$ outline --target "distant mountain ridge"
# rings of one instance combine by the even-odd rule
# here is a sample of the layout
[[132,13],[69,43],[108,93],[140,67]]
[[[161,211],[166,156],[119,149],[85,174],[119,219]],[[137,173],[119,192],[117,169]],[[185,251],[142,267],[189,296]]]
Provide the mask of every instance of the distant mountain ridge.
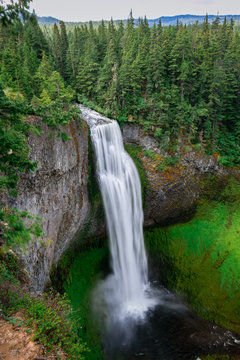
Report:
[[50,17],[45,16],[41,17],[37,16],[39,24],[42,25],[51,25],[55,23],[59,23],[60,21],[59,19],[52,17],[48,16]]
[[[163,16],[156,19],[148,19],[149,24],[150,26],[154,24],[154,23],[158,23],[160,18],[163,25],[163,26],[176,25],[178,21],[183,24],[193,24],[197,22],[202,23],[207,15],[193,15],[187,14],[185,15],[167,16]],[[219,18],[220,18],[220,22],[223,22],[225,17],[226,17],[227,21],[231,21],[232,18],[235,22],[239,22],[240,20],[240,15],[218,15]],[[211,22],[215,20],[217,16],[217,15],[208,15],[209,22]]]
[[[166,16],[159,17],[155,19],[148,19],[149,25],[152,26],[158,23],[161,18],[162,25],[164,26],[175,25],[178,23],[177,22],[184,24],[193,24],[197,22],[201,23],[205,20],[205,15],[198,15],[184,14],[186,15]],[[55,23],[59,23],[60,20],[56,18],[52,17],[39,17],[38,15],[38,21],[40,25],[46,25],[44,26],[52,25]],[[219,18],[221,23],[222,21],[223,23],[225,16],[228,22],[232,19],[237,23],[240,23],[240,15],[232,15],[228,14],[230,15],[218,15]],[[65,23],[71,26],[85,24],[90,23],[88,22],[66,22],[65,20]],[[212,22],[215,18],[216,20],[217,15],[208,15],[209,21],[210,22]],[[96,25],[100,23],[100,21],[93,21],[93,24],[97,24]],[[114,22],[120,22],[120,20],[114,20]],[[124,19],[123,22],[125,23],[128,19]],[[106,24],[110,21],[104,20]],[[136,24],[137,23],[137,19],[135,19]]]

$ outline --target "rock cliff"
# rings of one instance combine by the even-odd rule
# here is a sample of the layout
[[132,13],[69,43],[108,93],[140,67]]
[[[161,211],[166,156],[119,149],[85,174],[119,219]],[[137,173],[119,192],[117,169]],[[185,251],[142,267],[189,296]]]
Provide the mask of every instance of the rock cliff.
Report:
[[[58,261],[63,253],[84,228],[89,219],[90,209],[90,204],[88,192],[88,130],[85,123],[81,126],[77,123],[70,125],[63,129],[72,139],[64,142],[61,137],[57,137],[57,131],[51,131],[47,125],[41,125],[42,131],[40,136],[34,135],[30,135],[29,140],[29,145],[31,149],[31,153],[30,157],[32,161],[37,161],[38,165],[37,170],[29,174],[21,175],[18,187],[18,197],[9,199],[10,205],[19,209],[26,209],[32,214],[42,218],[43,229],[45,236],[41,239],[33,239],[29,245],[27,251],[22,255],[31,280],[31,288],[35,291],[42,291],[48,280],[51,266]],[[36,117],[32,121],[39,121]]]

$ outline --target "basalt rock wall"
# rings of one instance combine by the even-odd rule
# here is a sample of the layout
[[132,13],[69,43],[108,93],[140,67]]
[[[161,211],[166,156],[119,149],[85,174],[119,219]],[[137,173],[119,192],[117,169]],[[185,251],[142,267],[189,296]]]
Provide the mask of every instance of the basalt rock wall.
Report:
[[18,197],[5,199],[5,204],[23,210],[27,210],[32,214],[41,218],[43,227],[44,237],[40,239],[33,239],[26,250],[21,254],[31,279],[31,288],[35,291],[42,291],[49,279],[50,270],[52,265],[58,261],[63,253],[84,229],[89,220],[90,212],[90,204],[88,190],[88,128],[83,121],[82,126],[77,122],[62,129],[65,132],[71,137],[71,140],[63,141],[62,138],[57,136],[57,131],[52,131],[48,126],[41,123],[40,119],[34,118],[30,120],[35,124],[39,122],[42,128],[41,136],[33,135],[29,135],[29,144],[31,151],[30,157],[32,161],[37,161],[38,165],[37,169],[29,174],[21,175],[18,186]]

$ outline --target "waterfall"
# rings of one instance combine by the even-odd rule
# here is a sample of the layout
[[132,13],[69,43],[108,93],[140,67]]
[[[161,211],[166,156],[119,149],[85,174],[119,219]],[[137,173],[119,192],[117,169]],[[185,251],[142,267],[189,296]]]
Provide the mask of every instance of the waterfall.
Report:
[[112,273],[101,285],[104,290],[107,301],[117,314],[142,313],[148,308],[151,301],[147,294],[148,282],[148,267],[143,235],[143,216],[140,179],[134,163],[132,159],[124,149],[121,131],[117,122],[106,118],[96,112],[82,106],[79,106],[82,112],[81,117],[87,121],[90,127],[91,137],[94,147],[96,157],[97,169],[97,175],[101,193],[103,199],[110,245]]

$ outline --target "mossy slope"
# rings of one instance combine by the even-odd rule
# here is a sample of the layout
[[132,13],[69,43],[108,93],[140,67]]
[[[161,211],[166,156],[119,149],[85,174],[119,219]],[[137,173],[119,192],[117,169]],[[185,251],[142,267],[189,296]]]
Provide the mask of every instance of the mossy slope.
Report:
[[189,222],[162,228],[156,228],[145,233],[145,239],[150,253],[154,256],[159,267],[164,267],[166,284],[176,291],[184,294],[191,305],[202,316],[224,327],[240,332],[240,216],[240,186],[237,180],[231,179],[219,196],[219,201],[203,199],[199,204],[198,209],[193,219]]
[[76,317],[82,326],[79,327],[79,337],[86,341],[91,352],[85,353],[85,358],[88,360],[99,360],[103,359],[103,353],[96,327],[91,317],[91,292],[97,280],[101,275],[102,269],[106,268],[106,264],[105,264],[108,252],[106,247],[102,248],[92,248],[78,253],[74,259],[70,269],[68,280],[64,285],[65,290],[69,297]]

